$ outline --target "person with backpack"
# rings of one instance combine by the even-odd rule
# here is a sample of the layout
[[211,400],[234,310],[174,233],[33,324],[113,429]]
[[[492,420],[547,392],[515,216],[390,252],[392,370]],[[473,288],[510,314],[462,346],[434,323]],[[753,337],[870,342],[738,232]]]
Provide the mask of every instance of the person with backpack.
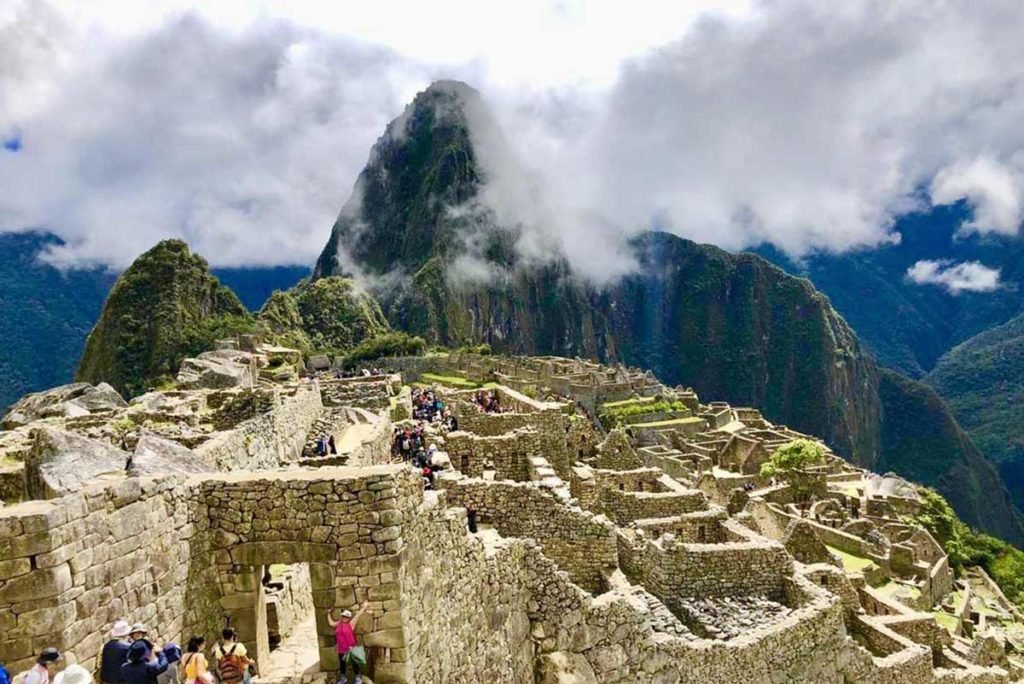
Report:
[[365,649],[357,644],[355,629],[360,618],[366,611],[369,603],[365,600],[354,616],[350,610],[342,610],[340,621],[334,619],[334,608],[328,610],[327,619],[330,626],[334,628],[339,660],[339,675],[338,684],[346,684],[346,670],[351,667],[354,677],[353,684],[362,684],[360,668],[366,665],[366,656]]
[[208,662],[203,652],[205,644],[205,638],[201,636],[192,636],[188,642],[185,653],[181,661],[183,674],[185,678],[185,684],[214,684],[214,678],[209,669]]
[[238,641],[238,635],[235,629],[229,627],[222,630],[222,642],[215,647],[213,654],[216,662],[217,678],[221,684],[248,684],[251,680],[249,668],[253,661],[248,658],[245,645]]
[[51,647],[43,648],[38,657],[34,666],[27,671],[16,676],[11,684],[49,684],[50,680],[50,668],[60,659],[61,655],[57,648]]
[[129,638],[130,627],[127,621],[120,620],[114,623],[111,632],[111,638],[104,646],[101,652],[100,663],[100,679],[102,684],[124,684],[124,675],[122,667],[126,661],[131,642]]
[[11,676],[9,670],[5,667],[3,663],[0,663],[0,684],[11,684]]
[[157,684],[157,678],[168,669],[169,664],[163,651],[154,647],[145,637],[133,642],[128,653],[128,662],[123,665],[124,677],[125,684]]

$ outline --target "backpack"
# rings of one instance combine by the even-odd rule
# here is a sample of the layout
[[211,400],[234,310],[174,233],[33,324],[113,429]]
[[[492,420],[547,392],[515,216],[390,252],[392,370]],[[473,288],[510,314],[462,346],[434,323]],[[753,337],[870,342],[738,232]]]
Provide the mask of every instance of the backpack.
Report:
[[237,644],[233,644],[230,650],[222,650],[223,655],[217,664],[218,673],[220,681],[224,684],[238,684],[243,681],[245,672],[241,657],[234,654]]
[[[27,678],[31,671],[23,671],[16,675],[10,680],[10,684],[24,684]],[[3,672],[7,672],[5,668]]]
[[11,678],[10,673],[2,663],[0,663],[0,684],[10,684]]

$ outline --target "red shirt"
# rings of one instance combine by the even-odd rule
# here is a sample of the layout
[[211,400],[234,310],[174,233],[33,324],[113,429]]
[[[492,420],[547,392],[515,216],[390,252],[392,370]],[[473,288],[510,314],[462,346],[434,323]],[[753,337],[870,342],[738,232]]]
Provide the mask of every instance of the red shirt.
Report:
[[334,627],[337,645],[337,650],[340,655],[346,654],[349,650],[357,644],[353,628],[349,622],[340,622]]

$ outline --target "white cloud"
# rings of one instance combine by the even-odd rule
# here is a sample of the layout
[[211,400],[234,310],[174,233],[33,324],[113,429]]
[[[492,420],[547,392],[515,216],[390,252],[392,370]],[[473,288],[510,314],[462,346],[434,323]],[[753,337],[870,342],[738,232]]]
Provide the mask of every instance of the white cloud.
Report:
[[922,260],[917,262],[906,271],[907,278],[916,283],[942,286],[954,295],[964,292],[991,292],[1001,287],[1000,278],[1000,270],[988,267],[976,261],[968,261],[957,263],[947,260]]
[[437,77],[462,78],[481,89],[503,129],[508,151],[483,155],[492,173],[484,198],[500,217],[523,224],[524,255],[539,258],[560,249],[589,276],[604,277],[630,267],[622,241],[651,226],[734,249],[771,241],[793,254],[876,246],[893,240],[893,218],[909,210],[966,199],[977,212],[969,229],[1005,232],[1020,217],[1024,146],[1024,43],[1020,40],[1021,10],[1014,0],[887,1],[882,0],[664,3],[641,4],[523,1],[488,18],[493,4],[456,0],[393,4],[163,0],[147,3],[10,0],[0,8],[0,136],[18,130],[25,146],[16,155],[0,149],[0,231],[46,226],[70,242],[51,258],[64,264],[109,263],[119,267],[161,237],[182,236],[215,264],[312,263],[376,138],[415,92]]
[[932,201],[938,205],[950,204],[966,199],[973,208],[973,219],[963,223],[961,230],[965,232],[993,232],[1009,235],[1016,235],[1024,218],[1024,178],[1019,170],[1006,165],[988,156],[980,156],[972,160],[958,162],[941,170],[933,180],[930,191]]

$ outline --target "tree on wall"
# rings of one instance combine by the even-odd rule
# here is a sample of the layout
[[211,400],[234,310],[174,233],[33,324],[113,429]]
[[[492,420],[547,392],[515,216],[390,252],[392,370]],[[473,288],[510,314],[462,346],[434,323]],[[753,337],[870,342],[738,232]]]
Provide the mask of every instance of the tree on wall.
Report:
[[780,447],[761,465],[760,474],[762,478],[773,478],[777,477],[787,483],[793,490],[796,502],[805,503],[819,482],[819,478],[809,469],[824,462],[825,450],[821,443],[808,439],[796,439]]

